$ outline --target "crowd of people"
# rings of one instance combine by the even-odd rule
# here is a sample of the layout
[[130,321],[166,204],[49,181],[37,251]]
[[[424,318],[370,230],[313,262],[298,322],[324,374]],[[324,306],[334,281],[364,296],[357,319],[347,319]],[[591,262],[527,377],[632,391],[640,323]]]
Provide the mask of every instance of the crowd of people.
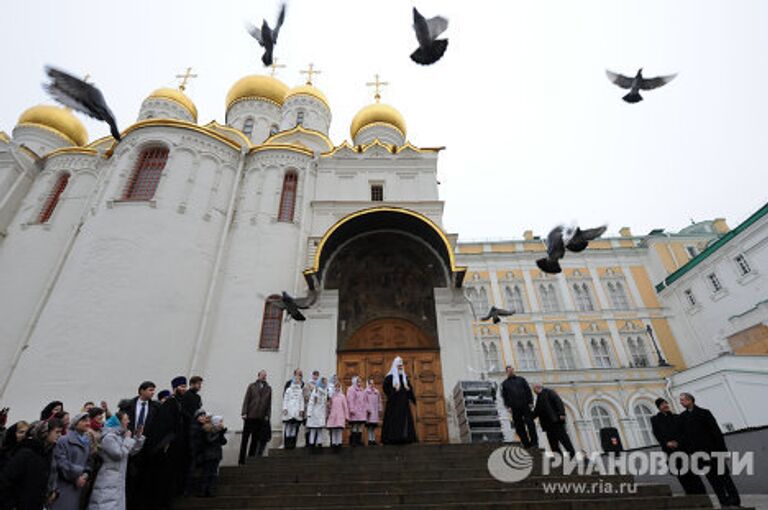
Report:
[[196,375],[188,380],[180,375],[172,380],[172,391],[164,390],[156,394],[156,385],[150,381],[141,382],[136,397],[119,401],[116,412],[111,412],[105,401],[98,405],[87,401],[77,413],[69,413],[61,401],[54,401],[45,406],[36,422],[18,421],[5,428],[10,410],[4,409],[0,415],[2,446],[0,450],[0,510],[117,510],[134,509],[139,510],[170,509],[177,495],[213,496],[227,431],[221,416],[212,416],[203,409],[200,393],[204,379]]
[[[705,476],[723,508],[740,508],[741,500],[726,463],[721,470],[711,454],[728,451],[723,434],[716,420],[710,411],[696,405],[694,396],[689,393],[681,393],[679,399],[683,411],[679,414],[674,413],[668,401],[659,397],[655,402],[659,412],[651,418],[652,431],[661,449],[669,456],[670,471],[677,476],[681,486],[686,494],[707,494],[706,488],[700,476],[688,468],[695,454],[707,454],[701,466],[706,472]],[[566,428],[566,411],[562,400],[554,389],[544,387],[540,384],[533,384],[533,392],[525,378],[517,375],[512,366],[506,366],[507,377],[501,386],[502,399],[512,418],[514,430],[525,448],[539,448],[535,419],[539,420],[542,429],[546,434],[551,451],[563,454],[563,448],[573,457],[576,453]],[[606,436],[603,450],[611,455],[622,451],[618,430],[612,429]],[[533,398],[534,392],[537,396],[535,404]]]

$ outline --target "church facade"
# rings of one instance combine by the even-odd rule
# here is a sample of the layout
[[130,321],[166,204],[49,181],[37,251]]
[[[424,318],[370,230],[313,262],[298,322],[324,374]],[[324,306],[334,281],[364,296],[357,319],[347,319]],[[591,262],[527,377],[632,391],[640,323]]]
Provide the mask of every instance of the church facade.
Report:
[[[23,113],[11,135],[0,134],[0,400],[17,416],[34,417],[44,403],[57,398],[73,409],[89,398],[115,401],[132,395],[141,380],[150,379],[162,387],[178,374],[203,375],[205,408],[227,417],[233,429],[237,427],[243,392],[259,369],[266,369],[275,393],[272,428],[279,429],[280,390],[295,367],[338,375],[347,385],[352,375],[375,376],[380,384],[396,354],[402,356],[416,388],[418,435],[425,442],[459,441],[452,394],[457,381],[482,378],[503,379],[504,365],[513,365],[530,380],[554,387],[564,397],[577,449],[598,450],[597,430],[610,425],[619,429],[625,448],[651,444],[649,418],[658,395],[670,398],[669,377],[687,366],[680,338],[669,328],[673,311],[661,304],[652,286],[687,262],[686,245],[704,246],[728,230],[721,219],[706,231],[636,237],[623,228],[620,236],[604,238],[565,260],[562,275],[543,276],[534,264],[546,246],[529,231],[521,241],[462,243],[444,228],[436,174],[440,148],[417,147],[408,140],[405,119],[395,108],[377,101],[361,109],[350,123],[351,142],[336,144],[328,138],[332,110],[324,94],[310,83],[291,89],[274,77],[253,75],[236,82],[227,95],[225,123],[198,124],[195,104],[179,89],[158,89],[143,102],[137,122],[126,129],[119,144],[110,137],[89,142],[84,126],[67,110],[51,106],[36,106]],[[287,320],[275,303],[283,289],[296,296],[317,290],[318,298],[302,322]],[[498,326],[476,320],[492,305],[514,309],[516,314]]]

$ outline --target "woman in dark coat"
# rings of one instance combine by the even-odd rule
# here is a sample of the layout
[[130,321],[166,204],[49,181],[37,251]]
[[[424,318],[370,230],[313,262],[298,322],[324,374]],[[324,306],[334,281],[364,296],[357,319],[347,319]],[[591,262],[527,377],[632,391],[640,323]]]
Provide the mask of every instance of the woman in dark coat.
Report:
[[383,384],[383,390],[387,397],[382,429],[382,444],[403,444],[417,442],[415,424],[410,407],[410,403],[416,403],[412,388],[403,368],[403,360],[398,356],[393,362],[390,372],[386,377]]
[[0,449],[0,471],[17,452],[21,444],[26,437],[29,430],[29,424],[24,421],[20,421],[8,427]]
[[47,422],[43,421],[35,423],[28,437],[22,441],[16,453],[8,462],[0,474],[0,510],[41,510],[52,497],[51,470],[53,448],[61,434],[62,430],[60,422],[54,419]]

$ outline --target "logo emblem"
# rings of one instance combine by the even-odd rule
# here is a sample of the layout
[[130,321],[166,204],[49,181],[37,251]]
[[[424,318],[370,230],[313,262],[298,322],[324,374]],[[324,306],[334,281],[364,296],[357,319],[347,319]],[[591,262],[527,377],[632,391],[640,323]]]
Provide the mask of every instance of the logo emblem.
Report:
[[496,479],[503,482],[512,483],[520,482],[530,476],[533,469],[533,458],[529,452],[522,447],[515,445],[501,447],[493,451],[489,457],[487,464],[489,473]]

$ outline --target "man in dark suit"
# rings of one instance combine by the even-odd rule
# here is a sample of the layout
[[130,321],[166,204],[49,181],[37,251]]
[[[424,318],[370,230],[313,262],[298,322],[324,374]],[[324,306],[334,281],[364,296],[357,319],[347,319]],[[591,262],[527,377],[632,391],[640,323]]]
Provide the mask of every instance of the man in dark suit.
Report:
[[[695,398],[689,393],[681,393],[680,398],[680,404],[686,409],[681,414],[683,436],[690,445],[690,450],[694,453],[703,452],[711,455],[714,452],[727,452],[727,447],[722,433],[716,420],[710,411],[695,405]],[[740,497],[729,472],[727,465],[723,464],[723,470],[718,470],[718,462],[713,459],[706,462],[704,467],[709,469],[706,476],[722,507],[739,507],[741,502]]]
[[537,397],[533,413],[534,418],[538,418],[542,428],[546,434],[550,447],[553,452],[557,451],[562,454],[561,444],[567,450],[572,457],[575,456],[575,450],[569,437],[565,426],[566,418],[564,403],[557,393],[552,389],[543,387],[542,384],[534,384],[533,390]]
[[[149,449],[143,448],[138,454],[130,457],[127,471],[126,484],[127,508],[131,510],[141,510],[148,507],[146,498],[151,497],[151,490],[152,480],[155,475],[152,457],[149,453]],[[151,443],[154,438],[153,426],[158,413],[160,406],[153,398],[157,386],[151,381],[145,381],[140,384],[137,397],[128,400],[125,409],[129,416],[129,430],[136,436],[142,434],[146,437],[145,444]]]
[[[659,411],[657,415],[650,418],[653,433],[661,448],[668,456],[676,452],[688,455],[691,453],[685,440],[682,428],[683,424],[680,416],[672,412],[670,405],[664,398],[657,398],[655,403]],[[683,473],[679,473],[682,463],[682,459],[669,466],[672,472],[678,471],[677,477],[686,494],[706,494],[706,489],[701,478],[690,470]]]
[[532,393],[529,385],[525,378],[516,375],[513,366],[506,366],[507,377],[501,386],[501,392],[505,407],[508,409],[513,419],[514,428],[524,447],[538,447],[538,438],[532,413],[533,401]]

